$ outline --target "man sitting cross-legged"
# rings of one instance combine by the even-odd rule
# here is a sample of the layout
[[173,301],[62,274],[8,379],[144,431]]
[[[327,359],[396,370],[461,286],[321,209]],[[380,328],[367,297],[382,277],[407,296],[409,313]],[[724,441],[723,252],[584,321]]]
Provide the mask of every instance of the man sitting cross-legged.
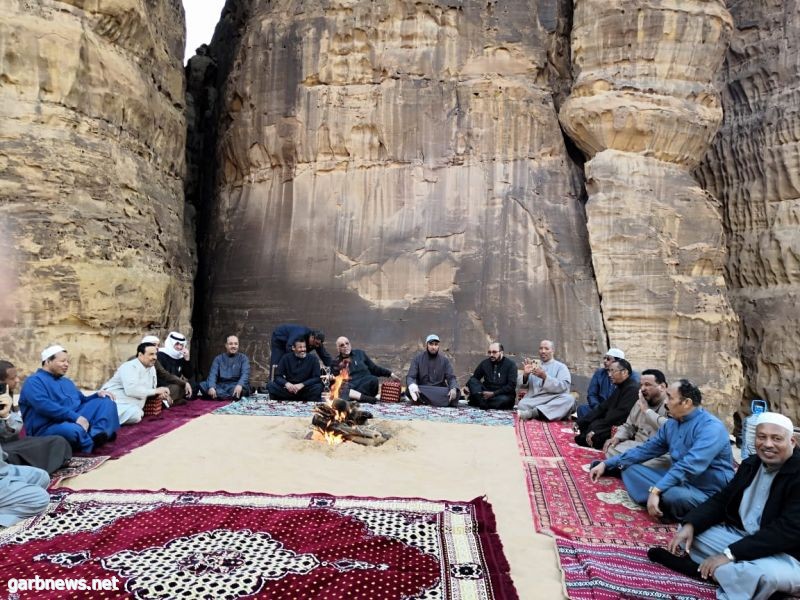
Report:
[[612,428],[625,422],[638,397],[638,385],[632,377],[632,368],[629,362],[624,359],[616,359],[608,368],[609,377],[614,384],[615,388],[607,400],[599,405],[584,417],[578,417],[577,424],[579,432],[575,437],[575,442],[582,446],[586,446],[600,449],[611,436]]
[[376,403],[379,389],[378,377],[387,377],[398,379],[394,373],[388,369],[376,365],[363,350],[353,349],[348,338],[341,336],[336,341],[338,355],[334,357],[331,366],[333,375],[337,376],[346,368],[348,372],[349,399],[359,401],[363,403]]
[[570,392],[571,378],[569,370],[565,364],[554,359],[555,346],[551,340],[541,340],[538,351],[540,364],[526,358],[523,362],[523,371],[519,376],[518,381],[519,387],[528,389],[517,406],[519,418],[523,420],[536,419],[550,421],[566,419],[575,408],[575,399]]
[[307,355],[305,340],[299,339],[292,344],[292,353],[284,355],[280,360],[276,369],[274,380],[270,382],[267,388],[271,399],[284,400],[313,401],[320,402],[323,386],[320,377],[320,365],[318,357]]
[[120,366],[110,380],[105,383],[101,388],[114,394],[120,422],[122,425],[139,423],[144,415],[143,409],[148,398],[155,397],[161,402],[168,402],[170,397],[170,390],[166,387],[158,387],[155,366],[157,358],[157,344],[145,342],[138,344],[136,357],[127,361]]
[[[623,482],[631,498],[639,504],[646,504],[650,516],[680,520],[693,508],[726,485],[733,476],[733,461],[727,429],[719,419],[701,408],[702,395],[699,389],[687,380],[682,379],[669,387],[667,405],[671,418],[646,442],[620,455],[606,459],[590,469],[590,479],[595,482],[609,469],[621,469]],[[653,469],[640,464],[669,452],[673,465],[668,469]]]
[[515,396],[517,377],[517,366],[513,361],[504,355],[503,345],[497,342],[489,344],[488,353],[488,358],[484,359],[476,368],[473,374],[467,382],[469,405],[484,409],[513,409],[515,402]]
[[[16,367],[8,361],[0,360],[0,443],[2,443],[5,461],[10,464],[38,467],[51,474],[66,464],[72,456],[72,447],[63,437],[57,435],[43,436],[21,436],[23,425],[22,417],[19,406],[13,399],[16,388],[19,382],[19,377]],[[2,393],[2,387],[6,387],[6,393]]]
[[102,390],[88,397],[82,394],[71,380],[65,376],[69,367],[67,351],[57,344],[42,351],[42,367],[26,379],[21,391],[20,403],[27,436],[59,435],[65,438],[75,450],[88,453],[98,446],[115,438],[120,425],[116,405],[113,400],[113,394]]
[[249,357],[239,351],[239,340],[237,336],[231,335],[226,338],[225,346],[226,352],[217,355],[212,362],[207,380],[199,384],[200,393],[205,397],[213,399],[231,399],[238,400],[250,393],[249,385],[250,369]]
[[[630,449],[640,445],[652,437],[655,433],[667,420],[667,384],[664,374],[658,369],[646,369],[641,374],[638,400],[631,410],[625,423],[620,426],[612,437],[604,445],[603,450],[609,458],[619,455]],[[643,465],[655,469],[668,469],[671,465],[671,460],[668,454],[644,462]]]
[[[744,461],[729,484],[686,515],[683,524],[667,548],[652,548],[647,552],[650,559],[691,577],[714,578],[720,586],[716,597],[734,600],[764,600],[784,594],[800,595],[800,452],[793,437],[793,424],[789,418],[777,413],[765,412],[756,421],[755,454]],[[677,556],[682,547],[689,554]]]

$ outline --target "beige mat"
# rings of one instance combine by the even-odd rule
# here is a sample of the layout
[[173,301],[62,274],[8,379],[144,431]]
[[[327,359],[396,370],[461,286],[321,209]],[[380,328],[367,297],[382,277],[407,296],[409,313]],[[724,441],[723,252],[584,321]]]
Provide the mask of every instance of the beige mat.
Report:
[[120,459],[108,462],[99,469],[70,480],[69,488],[144,489],[254,491],[278,494],[320,492],[342,495],[421,497],[431,499],[468,500],[485,494],[495,510],[498,528],[517,590],[523,599],[555,599],[564,597],[553,541],[548,537],[535,533],[519,454],[513,428],[412,421],[384,421],[376,423],[393,437],[381,447],[369,448],[349,443],[333,448],[303,439],[308,421],[296,418],[207,415],[199,418]]

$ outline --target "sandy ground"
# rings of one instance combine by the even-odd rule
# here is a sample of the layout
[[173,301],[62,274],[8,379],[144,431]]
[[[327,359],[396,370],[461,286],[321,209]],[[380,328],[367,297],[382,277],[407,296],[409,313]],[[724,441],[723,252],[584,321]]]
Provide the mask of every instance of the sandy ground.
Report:
[[309,420],[297,418],[205,415],[118,460],[106,462],[101,468],[65,482],[66,486],[76,489],[158,489],[210,491],[289,493],[325,492],[338,495],[419,497],[431,499],[466,500],[485,495],[492,504],[515,585],[522,599],[565,598],[553,542],[549,537],[535,533],[522,465],[513,428],[413,421],[375,421],[375,425],[392,436],[390,440],[376,449],[350,443],[335,447],[303,439]]

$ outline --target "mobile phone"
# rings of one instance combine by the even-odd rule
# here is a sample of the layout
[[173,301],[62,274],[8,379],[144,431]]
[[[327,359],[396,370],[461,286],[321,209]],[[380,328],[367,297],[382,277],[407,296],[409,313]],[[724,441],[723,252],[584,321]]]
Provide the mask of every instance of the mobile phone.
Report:
[[4,394],[7,393],[8,389],[8,387],[6,383],[0,383],[0,394]]

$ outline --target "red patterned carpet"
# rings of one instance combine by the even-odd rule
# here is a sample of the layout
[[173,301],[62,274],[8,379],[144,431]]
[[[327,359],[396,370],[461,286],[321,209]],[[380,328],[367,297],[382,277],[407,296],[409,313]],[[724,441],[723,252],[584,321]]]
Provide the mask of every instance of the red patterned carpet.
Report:
[[630,499],[620,479],[605,476],[596,485],[590,481],[588,474],[590,463],[603,457],[602,452],[575,445],[571,422],[518,422],[516,428],[535,522],[537,530],[551,535],[555,538],[569,596],[573,598],[713,598],[715,587],[686,578],[652,563],[646,558],[646,548],[655,545],[665,545],[676,531],[676,525],[663,525],[650,517],[645,508],[637,505]]
[[[55,490],[49,510],[42,516],[0,532],[0,572],[8,579],[70,579],[117,581],[120,590],[106,597],[147,598],[230,598],[372,599],[438,598],[517,599],[495,527],[491,506],[481,497],[470,502],[429,501],[420,499],[335,497],[325,494],[282,496],[248,493],[244,494],[181,492]],[[18,591],[16,598],[64,598],[64,592]],[[97,592],[71,593],[71,598],[98,598]]]

